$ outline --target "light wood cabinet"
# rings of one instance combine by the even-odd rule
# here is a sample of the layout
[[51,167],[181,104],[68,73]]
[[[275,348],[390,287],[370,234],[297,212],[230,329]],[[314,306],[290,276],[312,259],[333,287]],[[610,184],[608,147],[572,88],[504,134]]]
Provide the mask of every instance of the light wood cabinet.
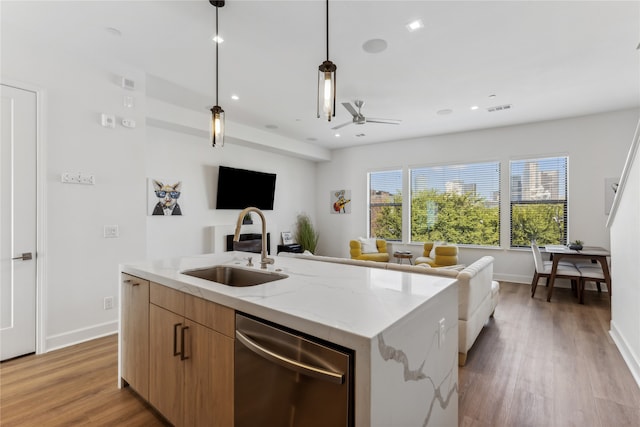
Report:
[[149,281],[123,273],[121,277],[121,359],[121,378],[144,399],[148,399],[149,383]]
[[175,426],[233,426],[233,371],[235,316],[233,309],[150,282],[150,377],[149,402]]

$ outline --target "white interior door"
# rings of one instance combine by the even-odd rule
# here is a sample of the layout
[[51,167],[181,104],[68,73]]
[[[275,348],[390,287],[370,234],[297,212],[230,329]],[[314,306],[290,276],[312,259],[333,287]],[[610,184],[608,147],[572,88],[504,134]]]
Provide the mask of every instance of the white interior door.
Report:
[[36,351],[36,232],[37,220],[36,209],[37,171],[36,167],[37,139],[37,120],[36,93],[5,85],[0,85],[0,128],[1,140],[0,163],[0,339],[0,361]]

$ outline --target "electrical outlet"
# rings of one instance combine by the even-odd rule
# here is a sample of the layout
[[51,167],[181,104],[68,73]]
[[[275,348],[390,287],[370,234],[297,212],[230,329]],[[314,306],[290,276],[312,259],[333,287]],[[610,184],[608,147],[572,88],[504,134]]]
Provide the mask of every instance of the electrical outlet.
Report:
[[104,308],[104,310],[108,310],[113,309],[113,303],[114,305],[113,297],[111,296],[109,297],[105,297],[103,302]]
[[438,346],[441,347],[443,343],[444,345],[445,339],[445,318],[441,318],[439,322],[439,329],[438,342]]

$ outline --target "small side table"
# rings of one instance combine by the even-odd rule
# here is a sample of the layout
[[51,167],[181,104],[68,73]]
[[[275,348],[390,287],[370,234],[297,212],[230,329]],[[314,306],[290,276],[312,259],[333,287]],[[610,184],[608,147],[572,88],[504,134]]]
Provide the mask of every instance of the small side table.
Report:
[[412,261],[412,257],[413,257],[412,253],[408,251],[394,251],[393,255],[395,259],[396,257],[397,263],[401,264],[402,260],[406,259],[408,260],[410,265],[413,265]]

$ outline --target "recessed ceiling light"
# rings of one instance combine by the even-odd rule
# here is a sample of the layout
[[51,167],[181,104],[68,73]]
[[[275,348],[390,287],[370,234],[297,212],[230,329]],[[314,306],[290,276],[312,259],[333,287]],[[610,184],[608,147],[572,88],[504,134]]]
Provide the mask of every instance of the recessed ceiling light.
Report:
[[358,133],[360,134],[356,134],[356,137],[363,137],[366,135],[363,133]]
[[224,42],[224,39],[219,35],[212,37],[212,41],[220,44]]
[[454,112],[453,111],[452,109],[443,109],[436,112],[438,113],[436,114],[441,115],[448,115]]
[[387,49],[387,42],[382,39],[370,39],[363,44],[362,47],[365,52],[374,54],[379,53]]
[[234,100],[239,100],[239,96],[234,94],[232,96],[231,94],[231,99]]
[[270,129],[278,129],[278,126],[276,125],[271,124],[267,124],[266,126],[265,124],[265,128]]
[[495,94],[491,94],[490,93],[489,98],[494,99],[492,98],[496,98],[496,95]]
[[470,109],[473,110],[478,110],[479,108],[479,106],[475,105],[473,106],[471,106]]
[[335,137],[338,138],[341,136],[339,133],[334,134]]
[[424,27],[422,20],[418,19],[406,24],[406,27],[409,32],[413,32],[418,30]]
[[108,27],[104,29],[110,34],[114,36],[122,36],[122,34],[120,30],[116,28],[112,27]]

